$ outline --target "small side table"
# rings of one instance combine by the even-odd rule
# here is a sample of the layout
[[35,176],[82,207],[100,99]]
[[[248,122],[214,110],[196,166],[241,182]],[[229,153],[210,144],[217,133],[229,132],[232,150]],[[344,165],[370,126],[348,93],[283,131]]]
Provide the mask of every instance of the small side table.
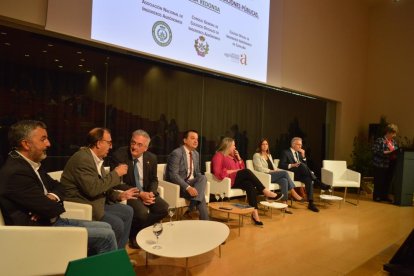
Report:
[[[254,209],[253,207],[245,208],[240,208],[236,206],[229,202],[212,202],[207,206],[209,206],[211,210],[219,211],[225,213],[227,213],[228,219],[230,214],[238,215],[238,234],[240,237],[240,229],[243,224],[243,216],[247,215],[251,215],[253,213]],[[227,209],[223,209],[223,207],[225,208]]]
[[269,208],[270,209],[271,219],[272,217],[272,210],[274,209],[278,209],[282,211],[283,216],[285,215],[285,211],[288,206],[289,205],[282,203],[278,202],[274,202],[262,201],[259,203],[264,206]]
[[341,206],[341,204],[343,200],[343,198],[338,196],[331,195],[325,194],[321,194],[320,197],[320,199],[324,201],[324,206],[326,203],[326,201],[339,201],[339,205],[338,208],[342,207]]

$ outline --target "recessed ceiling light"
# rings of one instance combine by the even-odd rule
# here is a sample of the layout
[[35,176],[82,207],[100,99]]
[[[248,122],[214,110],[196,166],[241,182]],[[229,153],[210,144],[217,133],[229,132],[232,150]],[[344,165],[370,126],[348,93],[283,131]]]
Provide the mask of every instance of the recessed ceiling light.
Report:
[[5,42],[4,45],[9,46],[11,46],[11,43],[7,42]]
[[30,57],[30,55],[28,54],[23,55],[26,57]]
[[47,50],[42,50],[43,53],[47,53]]
[[59,59],[54,59],[55,62],[59,62]]
[[90,70],[85,71],[88,73],[89,73],[92,71]]
[[55,45],[51,44],[48,44],[48,47],[53,47]]
[[7,35],[7,33],[5,32],[0,32],[1,35]]
[[82,58],[81,57],[80,61],[83,62],[86,60]]
[[77,54],[82,54],[82,52],[81,51],[77,51]]
[[63,68],[63,65],[58,65],[59,68]]
[[78,67],[83,67],[83,65],[82,64],[78,64]]

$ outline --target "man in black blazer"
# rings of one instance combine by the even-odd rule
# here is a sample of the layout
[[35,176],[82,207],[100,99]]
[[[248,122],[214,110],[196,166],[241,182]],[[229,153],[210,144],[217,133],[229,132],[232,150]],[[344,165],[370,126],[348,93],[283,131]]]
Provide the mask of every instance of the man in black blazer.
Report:
[[27,120],[21,121],[11,126],[8,136],[10,145],[13,149],[10,153],[6,162],[0,171],[0,206],[6,225],[37,226],[53,226],[57,227],[74,226],[87,228],[88,232],[88,254],[91,255],[106,252],[117,249],[116,240],[115,235],[110,225],[104,222],[86,221],[60,218],[60,215],[65,212],[63,202],[65,194],[63,186],[59,182],[52,179],[41,167],[41,161],[46,158],[46,151],[50,146],[45,123],[38,121]]
[[282,169],[293,171],[295,180],[300,181],[304,183],[307,194],[308,203],[308,209],[314,212],[319,212],[319,209],[314,205],[313,190],[314,181],[316,180],[316,177],[307,165],[306,160],[305,151],[302,147],[302,139],[299,137],[294,137],[291,141],[291,147],[288,149],[282,152],[279,163],[278,167]]
[[124,184],[116,187],[123,190],[133,187],[137,187],[139,191],[138,199],[131,199],[127,200],[127,204],[133,208],[134,212],[130,233],[130,247],[137,247],[136,240],[136,235],[140,230],[157,222],[167,216],[168,212],[168,204],[159,195],[157,191],[158,186],[157,169],[157,156],[147,151],[150,141],[150,136],[143,130],[135,130],[132,134],[130,142],[130,146],[121,147],[113,153],[113,157],[114,167],[122,163],[128,165],[128,169],[127,174],[123,176],[123,180]]

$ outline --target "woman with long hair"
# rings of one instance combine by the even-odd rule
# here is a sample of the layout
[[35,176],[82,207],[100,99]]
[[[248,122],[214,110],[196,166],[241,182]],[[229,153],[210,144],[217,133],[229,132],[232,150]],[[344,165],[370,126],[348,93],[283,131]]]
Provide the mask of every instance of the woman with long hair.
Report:
[[254,207],[254,210],[252,214],[252,219],[255,225],[262,226],[263,222],[259,219],[257,200],[257,193],[262,193],[271,200],[279,200],[282,195],[279,195],[266,189],[260,181],[250,170],[246,169],[244,163],[235,147],[235,143],[234,138],[224,137],[217,151],[213,157],[211,163],[212,172],[220,181],[226,177],[231,178],[231,184],[232,188],[239,188],[246,191],[247,198],[250,206]]
[[[272,157],[269,151],[269,145],[268,140],[264,138],[265,139],[261,139],[256,150],[256,152],[253,156],[253,165],[255,170],[261,172],[267,173],[271,175],[271,183],[275,183],[279,184],[283,196],[281,199],[283,203],[287,203],[288,195],[289,191],[294,199],[300,202],[306,202],[303,198],[296,193],[294,183],[287,172],[287,171],[279,169],[274,165]],[[286,209],[285,213],[292,214],[290,210]]]

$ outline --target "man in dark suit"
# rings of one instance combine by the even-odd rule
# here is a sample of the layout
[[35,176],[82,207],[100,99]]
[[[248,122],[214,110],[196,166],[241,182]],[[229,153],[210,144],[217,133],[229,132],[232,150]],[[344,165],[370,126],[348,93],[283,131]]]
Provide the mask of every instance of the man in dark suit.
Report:
[[157,169],[157,156],[147,151],[150,141],[150,136],[143,130],[137,130],[132,133],[130,142],[130,146],[121,147],[112,154],[113,160],[115,166],[122,164],[128,164],[128,172],[123,177],[123,182],[126,183],[116,187],[123,190],[125,190],[135,186],[139,191],[138,199],[128,199],[127,204],[133,208],[134,214],[130,232],[130,246],[134,248],[139,247],[136,243],[136,236],[139,231],[144,228],[151,225],[167,216],[168,212],[168,204],[159,195],[157,191],[158,186]]
[[205,191],[207,180],[205,176],[201,174],[199,163],[199,153],[195,150],[198,146],[198,133],[194,130],[189,130],[184,133],[184,140],[183,138],[184,145],[176,149],[168,156],[166,172],[166,180],[176,184],[180,186],[180,196],[190,200],[189,208],[185,215],[187,216],[196,209],[199,211],[201,221],[202,220],[209,220],[205,197]]
[[300,181],[304,183],[307,194],[308,203],[308,209],[314,212],[319,212],[319,209],[314,205],[313,190],[314,181],[316,180],[316,177],[307,165],[306,160],[305,151],[302,147],[302,139],[299,137],[294,137],[291,141],[291,147],[288,149],[282,152],[279,163],[278,167],[282,169],[289,170],[294,172],[294,180]]
[[118,248],[123,248],[127,245],[133,214],[132,207],[119,203],[120,201],[137,198],[138,192],[137,188],[132,188],[122,192],[117,191],[112,188],[121,183],[120,178],[127,173],[128,167],[125,163],[118,166],[112,171],[107,173],[103,166],[103,158],[105,158],[112,147],[112,143],[110,131],[105,128],[94,128],[88,133],[87,138],[88,147],[83,147],[72,156],[68,161],[62,174],[61,182],[64,186],[68,200],[92,205],[93,210],[93,219],[108,222],[114,231],[118,242]]
[[41,161],[46,158],[46,150],[50,147],[45,124],[39,121],[25,120],[12,125],[9,131],[9,143],[13,150],[9,153],[9,157],[0,172],[0,203],[3,216],[7,225],[37,226],[52,226],[61,227],[74,226],[87,228],[88,234],[88,254],[91,255],[106,252],[117,249],[115,235],[110,225],[104,222],[86,221],[60,218],[60,215],[66,211],[63,206],[64,194],[64,188],[59,182],[52,179],[41,167]]

